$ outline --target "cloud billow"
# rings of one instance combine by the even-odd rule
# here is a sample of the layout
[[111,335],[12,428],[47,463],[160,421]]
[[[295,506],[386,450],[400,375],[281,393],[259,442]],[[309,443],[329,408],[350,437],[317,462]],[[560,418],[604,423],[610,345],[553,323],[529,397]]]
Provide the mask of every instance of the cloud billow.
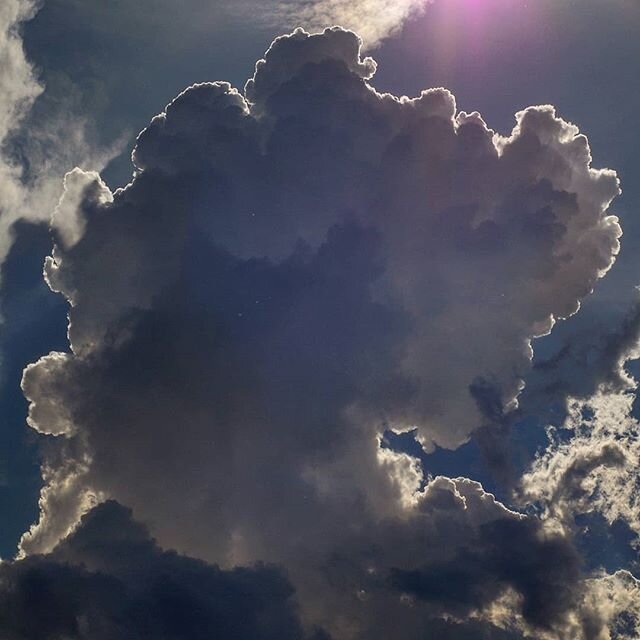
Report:
[[303,640],[304,636],[293,600],[293,590],[284,575],[276,568],[263,566],[225,571],[197,560],[161,550],[143,526],[133,521],[129,510],[114,502],[105,502],[86,515],[73,535],[66,539],[49,554],[0,566],[0,627],[6,640],[52,640],[60,637],[102,639],[125,638],[206,639],[216,629],[217,637],[241,640]]
[[[52,436],[44,450],[41,519],[21,540],[22,555],[54,553],[96,501],[112,499],[131,507],[161,545],[226,567],[263,561],[283,564],[295,588],[305,625],[318,624],[336,638],[413,638],[445,624],[441,637],[462,638],[481,627],[488,637],[520,637],[533,629],[552,637],[599,638],[613,613],[584,615],[588,590],[568,536],[548,532],[541,522],[510,511],[470,480],[425,479],[414,458],[378,447],[384,429],[414,429],[424,447],[458,447],[486,423],[485,411],[470,390],[480,379],[497,392],[494,413],[505,415],[515,407],[532,359],[531,339],[550,331],[556,318],[571,316],[619,251],[620,226],[607,208],[620,189],[614,171],[592,169],[588,140],[547,106],[523,110],[510,137],[497,136],[477,114],[458,113],[450,92],[433,88],[412,99],[377,93],[370,84],[376,62],[360,56],[360,41],[353,33],[336,28],[311,36],[300,30],[275,41],[242,93],[223,82],[194,85],[178,96],[137,138],[132,183],[112,193],[97,175],[77,170],[69,174],[53,222],[56,245],[44,268],[49,285],[69,300],[70,353],[52,353],[26,369],[23,382],[32,428]],[[468,590],[451,587],[450,597],[424,597],[425,571],[461,577]],[[536,550],[536,562],[526,562],[518,545]],[[509,540],[506,550],[494,542],[501,534]],[[486,595],[469,598],[469,587]]]

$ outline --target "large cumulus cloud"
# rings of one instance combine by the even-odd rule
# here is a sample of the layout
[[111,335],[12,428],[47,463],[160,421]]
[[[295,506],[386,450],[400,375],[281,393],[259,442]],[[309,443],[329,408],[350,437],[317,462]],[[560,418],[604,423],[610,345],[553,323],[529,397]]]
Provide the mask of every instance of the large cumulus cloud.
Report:
[[[53,221],[56,244],[44,270],[49,285],[68,299],[70,353],[53,353],[26,369],[23,381],[31,427],[50,436],[43,451],[42,517],[20,543],[23,555],[52,551],[93,503],[110,497],[131,506],[161,544],[226,566],[263,560],[285,564],[299,593],[306,623],[326,622],[334,637],[389,638],[391,624],[402,638],[422,637],[435,618],[462,625],[446,633],[468,635],[471,618],[488,633],[538,634],[603,639],[611,615],[585,617],[586,583],[568,537],[507,509],[471,481],[425,480],[415,460],[378,447],[384,429],[415,429],[424,447],[457,447],[487,423],[488,414],[503,415],[514,409],[532,358],[531,339],[551,330],[556,319],[572,315],[618,254],[620,228],[607,209],[619,190],[615,172],[593,169],[587,139],[546,105],[520,112],[511,136],[496,136],[478,114],[457,113],[453,96],[444,89],[427,90],[415,99],[379,94],[370,85],[376,62],[360,56],[360,42],[353,33],[333,28],[313,37],[300,30],[275,41],[242,93],[223,82],[198,84],[181,93],[140,135],[132,158],[136,169],[131,184],[112,193],[96,174],[72,171]],[[431,581],[445,578],[465,584],[432,597]],[[521,548],[536,549],[537,562],[528,563]],[[512,546],[500,558],[502,538]]]

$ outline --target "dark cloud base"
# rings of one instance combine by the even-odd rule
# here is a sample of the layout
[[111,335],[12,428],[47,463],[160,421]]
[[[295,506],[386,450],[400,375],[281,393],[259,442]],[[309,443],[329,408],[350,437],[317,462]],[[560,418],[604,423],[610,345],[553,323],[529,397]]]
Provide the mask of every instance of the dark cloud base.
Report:
[[0,630],[5,640],[68,640],[163,639],[205,640],[214,637],[227,640],[320,640],[327,637],[318,631],[309,637],[302,632],[293,598],[293,589],[284,574],[275,567],[262,566],[225,571],[197,560],[161,550],[150,537],[146,529],[131,519],[131,511],[110,500],[84,516],[77,530],[46,556],[36,556],[0,566]]

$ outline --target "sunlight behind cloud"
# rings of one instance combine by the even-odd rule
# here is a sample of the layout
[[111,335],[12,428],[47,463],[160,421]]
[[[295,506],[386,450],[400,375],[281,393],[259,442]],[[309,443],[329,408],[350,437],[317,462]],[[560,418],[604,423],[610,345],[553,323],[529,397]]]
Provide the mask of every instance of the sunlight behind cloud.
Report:
[[358,32],[363,39],[365,46],[369,48],[374,47],[387,37],[399,30],[407,19],[423,11],[432,0],[398,0],[391,2],[384,0],[358,0],[354,1],[336,0],[322,0],[316,1],[282,0],[279,4],[276,15],[278,19],[290,26],[300,26],[312,31],[321,30],[330,25],[336,24]]

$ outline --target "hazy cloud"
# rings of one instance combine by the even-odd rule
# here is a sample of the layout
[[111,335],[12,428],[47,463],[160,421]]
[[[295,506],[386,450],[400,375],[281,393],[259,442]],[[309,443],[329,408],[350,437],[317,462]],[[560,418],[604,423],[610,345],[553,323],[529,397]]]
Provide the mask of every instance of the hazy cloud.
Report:
[[617,393],[635,390],[636,380],[624,369],[629,360],[637,359],[640,340],[640,304],[636,301],[621,318],[608,316],[600,317],[596,312],[584,322],[574,322],[569,331],[563,330],[557,349],[546,358],[538,358],[527,378],[527,386],[522,397],[523,408],[530,413],[541,412],[547,406],[579,399],[588,399],[599,393]]

